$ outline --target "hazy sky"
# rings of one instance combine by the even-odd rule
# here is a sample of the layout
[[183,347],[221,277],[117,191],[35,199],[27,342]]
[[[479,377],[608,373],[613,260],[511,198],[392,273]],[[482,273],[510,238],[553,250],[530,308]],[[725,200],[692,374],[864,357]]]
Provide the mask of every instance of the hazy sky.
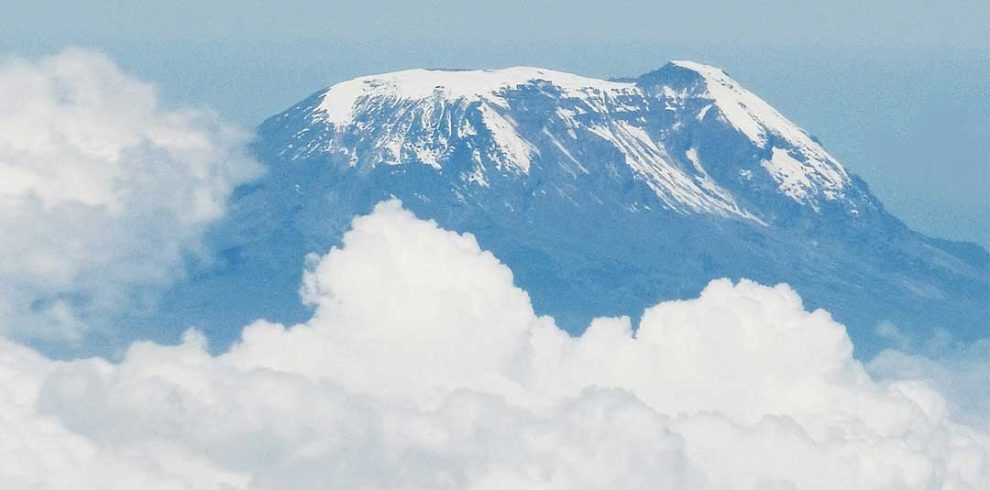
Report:
[[536,65],[596,76],[633,76],[657,68],[669,59],[691,59],[719,66],[816,136],[850,169],[864,177],[888,208],[914,228],[936,236],[990,243],[990,1],[846,0],[822,2],[775,1],[653,2],[643,0],[474,2],[451,0],[420,2],[272,0],[139,2],[119,0],[34,0],[7,5],[0,21],[0,54],[41,54],[72,45],[104,49],[132,73],[159,84],[164,98],[175,104],[209,105],[224,116],[252,126],[324,86],[357,75],[414,67],[494,67]]

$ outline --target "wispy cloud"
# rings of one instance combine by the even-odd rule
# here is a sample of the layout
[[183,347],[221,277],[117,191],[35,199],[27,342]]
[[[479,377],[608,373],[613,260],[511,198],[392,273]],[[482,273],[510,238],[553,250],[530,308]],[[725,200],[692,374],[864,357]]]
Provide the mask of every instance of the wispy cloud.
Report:
[[247,135],[205,110],[162,108],[153,86],[130,77],[102,54],[73,48],[40,60],[12,59],[0,64],[0,230],[0,321],[20,336],[70,340],[124,308],[136,308],[149,301],[148,290],[173,280],[180,272],[181,254],[194,251],[205,227],[225,213],[226,201],[234,186],[256,175],[260,169],[243,151]]

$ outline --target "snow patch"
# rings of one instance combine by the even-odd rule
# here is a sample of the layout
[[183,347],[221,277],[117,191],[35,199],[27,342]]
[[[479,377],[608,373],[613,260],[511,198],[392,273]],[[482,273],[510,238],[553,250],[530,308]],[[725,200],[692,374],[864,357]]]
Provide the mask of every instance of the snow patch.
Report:
[[803,162],[795,157],[787,150],[773,147],[770,161],[764,160],[760,165],[779,183],[778,188],[785,194],[800,203],[808,204],[817,209],[813,196],[820,195],[829,200],[839,199],[844,195],[842,191],[848,178],[844,172],[840,173],[836,169],[801,152],[801,156],[805,158]]
[[780,190],[793,199],[802,202],[807,198],[809,188],[813,187],[813,182],[807,177],[808,170],[785,150],[774,147],[770,161],[763,160],[762,165],[778,183]]
[[485,104],[481,104],[480,108],[484,125],[491,132],[492,140],[499,152],[504,157],[505,163],[524,173],[529,172],[531,154],[536,150],[530,144],[519,135],[512,121]]

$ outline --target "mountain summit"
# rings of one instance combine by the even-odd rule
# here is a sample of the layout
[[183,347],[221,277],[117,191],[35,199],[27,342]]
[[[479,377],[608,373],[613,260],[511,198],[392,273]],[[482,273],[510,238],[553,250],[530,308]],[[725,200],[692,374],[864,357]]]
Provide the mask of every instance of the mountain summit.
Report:
[[324,89],[260,125],[256,152],[270,170],[264,179],[238,191],[233,212],[210,240],[222,260],[203,266],[168,297],[164,310],[176,320],[223,332],[259,315],[287,322],[306,317],[296,292],[305,255],[335,246],[354,215],[368,212],[375,203],[395,196],[422,218],[432,218],[445,228],[472,233],[512,269],[540,312],[552,314],[570,330],[580,330],[594,316],[636,314],[659,300],[692,296],[714,277],[749,278],[767,284],[790,282],[813,307],[824,307],[845,324],[866,352],[881,346],[874,332],[882,321],[919,333],[938,327],[949,328],[962,339],[980,335],[990,322],[990,258],[980,246],[931,239],[908,229],[886,211],[861,180],[847,171],[818,141],[717,67],[677,60],[631,81],[608,81],[538,68],[519,67],[497,70],[410,70],[358,78]]
[[[593,173],[593,168],[619,160],[656,194],[665,210],[733,215],[759,221],[754,203],[744,206],[737,200],[758,195],[781,195],[817,211],[830,204],[842,204],[855,215],[866,196],[857,191],[845,169],[810,136],[717,68],[679,60],[632,82],[603,81],[555,71],[525,67],[478,71],[412,70],[359,78],[335,85],[318,96],[318,104],[298,106],[321,131],[316,135],[312,124],[289,137],[280,155],[294,161],[319,155],[344,159],[355,166],[422,164],[445,173],[460,171],[460,180],[488,188],[491,174],[528,175],[535,160],[538,165],[562,167],[575,178]],[[713,136],[744,138],[759,154],[758,164],[732,169],[704,168],[699,151],[712,146],[703,141],[684,141],[711,119],[723,129],[733,129],[733,134]],[[596,151],[583,161],[574,155],[586,149]]]

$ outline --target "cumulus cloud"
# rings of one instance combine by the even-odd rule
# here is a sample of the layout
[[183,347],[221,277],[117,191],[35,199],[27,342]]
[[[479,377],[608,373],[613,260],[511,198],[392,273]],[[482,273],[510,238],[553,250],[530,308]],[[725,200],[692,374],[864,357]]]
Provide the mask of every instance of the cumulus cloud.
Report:
[[990,478],[990,438],[985,427],[955,423],[943,397],[927,383],[909,379],[887,380],[872,375],[854,358],[846,331],[823,311],[807,312],[790,287],[714,281],[695,299],[662,303],[646,311],[635,332],[628,318],[598,318],[581,337],[572,337],[533,312],[527,294],[513,285],[511,272],[469,236],[445,231],[389,202],[355,221],[341,248],[310,259],[301,293],[316,309],[312,320],[292,327],[260,321],[246,327],[240,341],[222,355],[209,354],[204,336],[191,330],[177,346],[136,342],[118,364],[99,359],[55,362],[9,342],[0,343],[0,485],[21,488],[59,488],[68,480],[74,488],[360,488],[573,489],[577,488],[780,489],[983,489]]
[[183,254],[196,252],[203,229],[224,214],[226,201],[234,186],[256,175],[260,169],[243,151],[246,135],[208,111],[162,108],[153,86],[126,75],[106,56],[85,50],[71,50],[39,60],[12,59],[0,64],[0,230],[0,325],[16,326],[16,335],[71,340],[123,309],[147,306],[155,289],[174,279]]

